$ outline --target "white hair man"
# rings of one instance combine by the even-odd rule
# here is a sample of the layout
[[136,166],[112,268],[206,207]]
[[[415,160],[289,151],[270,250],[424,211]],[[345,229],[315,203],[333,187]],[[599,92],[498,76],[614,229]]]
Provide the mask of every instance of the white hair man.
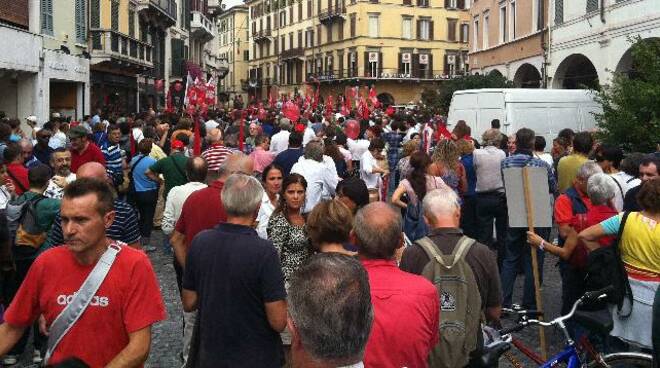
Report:
[[[463,236],[460,226],[461,208],[458,196],[450,187],[445,187],[428,192],[423,201],[424,218],[430,229],[428,236],[440,254],[450,255]],[[475,242],[466,253],[465,258],[473,273],[478,287],[481,300],[481,309],[484,313],[488,321],[496,321],[500,318],[502,299],[501,288],[497,263],[494,255],[486,245]],[[401,270],[420,275],[429,262],[436,261],[430,259],[420,245],[415,243],[404,251],[400,265]],[[478,348],[470,354],[471,360],[482,358]]]

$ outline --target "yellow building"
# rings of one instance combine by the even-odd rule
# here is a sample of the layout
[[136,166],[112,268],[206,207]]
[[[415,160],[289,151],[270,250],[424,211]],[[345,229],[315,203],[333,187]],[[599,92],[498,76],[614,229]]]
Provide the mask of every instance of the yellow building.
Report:
[[418,100],[424,87],[431,87],[452,76],[466,72],[469,28],[469,16],[462,0],[252,0],[245,3],[249,6],[250,38],[250,70],[244,82],[244,89],[260,98],[264,98],[272,85],[278,86],[281,93],[293,93],[304,88],[305,81],[319,80],[322,95],[343,93],[346,86],[374,85],[382,101],[393,103],[405,103]]
[[226,61],[229,69],[227,75],[219,81],[218,97],[220,101],[228,101],[237,95],[241,95],[245,101],[247,98],[247,93],[241,89],[241,80],[247,75],[248,65],[247,53],[249,49],[248,34],[248,8],[244,5],[237,5],[221,13],[217,18],[218,32],[218,53],[221,59]]
[[91,58],[91,102],[93,110],[100,109],[113,113],[120,113],[140,111],[150,107],[155,108],[164,106],[165,49],[166,29],[176,23],[177,13],[176,0],[90,0],[90,17],[89,42]]

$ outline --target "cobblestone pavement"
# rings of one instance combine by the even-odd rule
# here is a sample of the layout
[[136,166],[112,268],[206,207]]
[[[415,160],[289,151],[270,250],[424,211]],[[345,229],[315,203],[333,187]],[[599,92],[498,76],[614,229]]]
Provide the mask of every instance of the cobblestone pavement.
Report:
[[[182,325],[181,320],[181,306],[175,278],[175,274],[171,261],[171,255],[166,255],[161,246],[157,251],[149,254],[159,279],[163,296],[167,306],[168,316],[167,320],[156,325],[154,329],[152,348],[147,367],[169,368],[180,367],[180,362]],[[558,270],[555,266],[556,258],[548,255],[545,260],[544,273],[543,295],[544,306],[548,319],[556,317],[559,313],[561,305],[561,282],[559,277]],[[538,328],[532,327],[515,334],[517,337],[530,347],[538,347]],[[550,352],[558,352],[563,346],[564,342],[560,333],[551,329],[546,329],[546,336]],[[514,348],[511,350],[516,358],[520,360],[523,367],[531,367],[536,365],[530,360]],[[514,293],[514,302],[520,302],[522,295],[522,274],[517,281]],[[162,232],[156,232],[152,239],[160,244],[162,240]],[[500,367],[513,367],[506,359],[502,357]],[[505,319],[504,326],[513,322]]]
[[[146,367],[161,368],[177,368],[181,366],[180,356],[182,349],[181,339],[182,333],[182,309],[176,283],[176,278],[172,262],[172,254],[166,254],[163,247],[159,246],[157,251],[149,254],[160,283],[161,290],[167,309],[168,320],[159,323],[154,326],[151,352]],[[545,310],[547,318],[553,318],[559,314],[561,299],[561,284],[556,266],[556,258],[549,256],[545,259],[543,292]],[[550,352],[558,352],[562,347],[564,342],[559,332],[546,328],[546,335]],[[531,327],[516,334],[517,337],[530,347],[538,347],[538,341],[537,328]],[[532,361],[528,359],[514,348],[511,350],[516,358],[520,360],[523,367],[531,367],[535,366]],[[522,274],[517,281],[514,293],[514,302],[520,302],[522,295]],[[152,235],[152,239],[156,245],[162,244],[163,236],[162,232],[156,230]],[[513,367],[506,359],[502,358],[500,362],[500,367]],[[27,363],[29,349],[27,349],[21,360]],[[504,326],[513,322],[505,320]]]

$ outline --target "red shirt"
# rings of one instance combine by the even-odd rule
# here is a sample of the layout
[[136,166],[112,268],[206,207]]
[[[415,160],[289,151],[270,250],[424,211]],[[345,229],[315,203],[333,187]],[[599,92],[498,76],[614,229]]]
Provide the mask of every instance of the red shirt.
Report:
[[226,222],[227,218],[221,199],[221,193],[224,183],[217,179],[206,188],[193,192],[186,200],[182,208],[181,214],[176,224],[175,230],[185,235],[185,245],[188,249],[192,243],[193,238],[200,232],[212,228],[220,223]]
[[[68,357],[76,356],[92,367],[106,366],[129,343],[129,334],[140,330],[166,318],[165,308],[156,276],[148,257],[142,252],[127,246],[123,246],[107,276],[88,307],[80,318],[63,338],[53,354],[50,364],[55,364]],[[43,313],[49,327],[71,300],[95,265],[80,265],[66,246],[59,246],[46,251],[35,260],[20,288],[6,312],[4,319],[10,325],[27,327]]]
[[[555,203],[554,212],[554,216],[555,220],[559,225],[566,224],[573,226],[576,225],[576,221],[571,200],[566,194],[561,194],[557,199]],[[587,212],[592,206],[590,200],[587,195],[578,190],[577,191],[579,194],[581,199],[587,208]]]
[[100,149],[93,143],[89,142],[87,146],[83,151],[79,153],[75,150],[71,150],[71,172],[76,173],[79,167],[86,163],[91,162],[96,162],[100,163],[105,166],[106,164],[105,157]]
[[[607,219],[618,214],[617,210],[605,205],[594,205],[587,211],[585,224],[579,228],[574,229],[579,232],[591,226],[598,224]],[[573,251],[569,260],[570,264],[576,268],[583,269],[587,266],[588,252],[586,248],[582,242],[578,242],[577,246]],[[614,236],[606,236],[600,238],[598,241],[601,246],[609,246],[616,237]]]
[[365,367],[428,367],[427,359],[431,350],[439,341],[439,301],[436,288],[425,278],[402,271],[397,267],[394,261],[361,259],[361,261],[368,274],[372,301],[375,316],[373,325],[366,348],[364,363]]
[[[29,190],[28,170],[23,164],[19,163],[7,163],[7,169],[8,173],[7,177],[11,179],[15,188],[16,195],[20,195]],[[20,184],[15,180],[12,176],[19,180]],[[22,184],[23,188],[20,188]],[[11,175],[8,174],[11,173]]]

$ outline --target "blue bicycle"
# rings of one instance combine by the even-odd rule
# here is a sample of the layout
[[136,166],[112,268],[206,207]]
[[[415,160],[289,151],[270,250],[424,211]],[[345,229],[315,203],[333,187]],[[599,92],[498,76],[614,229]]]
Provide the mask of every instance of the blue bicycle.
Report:
[[[606,297],[613,289],[609,287],[601,290],[588,292],[575,302],[570,312],[551,321],[545,322],[536,319],[541,313],[537,311],[515,310],[506,311],[518,315],[519,319],[516,325],[498,331],[490,328],[484,328],[485,341],[490,341],[486,344],[482,363],[487,367],[497,367],[499,359],[513,345],[543,368],[559,367],[578,368],[612,367],[617,368],[629,367],[638,368],[653,368],[653,363],[651,355],[634,352],[626,352],[609,354],[605,355],[598,352],[588,341],[585,336],[578,344],[570,336],[565,322],[570,318],[593,331],[597,331],[606,335],[613,328],[611,317],[605,319],[603,313],[578,310],[578,307],[592,304]],[[563,350],[545,362],[532,351],[513,338],[511,334],[533,325],[539,325],[545,327],[556,326],[563,332],[566,344]]]

